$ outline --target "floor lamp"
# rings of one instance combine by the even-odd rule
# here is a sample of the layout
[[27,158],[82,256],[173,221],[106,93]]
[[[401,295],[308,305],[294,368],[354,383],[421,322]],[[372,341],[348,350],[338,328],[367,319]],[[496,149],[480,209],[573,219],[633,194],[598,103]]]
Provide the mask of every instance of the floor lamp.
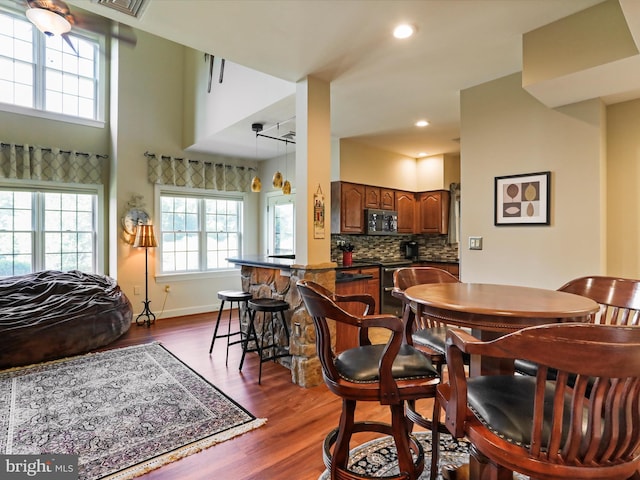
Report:
[[[146,224],[137,226],[135,239],[133,245],[135,247],[145,248],[145,295],[144,308],[143,312],[136,317],[136,323],[138,326],[145,325],[149,326],[157,320],[155,316],[151,311],[149,307],[150,302],[148,296],[148,249],[157,247],[158,245],[154,232],[153,225]],[[146,319],[140,322],[141,317],[146,317]]]

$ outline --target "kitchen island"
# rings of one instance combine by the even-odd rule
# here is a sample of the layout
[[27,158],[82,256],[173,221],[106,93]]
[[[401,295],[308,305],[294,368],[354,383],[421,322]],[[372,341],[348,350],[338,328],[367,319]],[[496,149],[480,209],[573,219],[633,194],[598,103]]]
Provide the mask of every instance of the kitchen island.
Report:
[[[258,255],[248,255],[226,259],[240,268],[242,289],[252,294],[254,298],[272,298],[287,302],[290,308],[285,313],[285,320],[291,333],[287,346],[286,335],[283,328],[276,329],[272,338],[265,339],[265,343],[275,343],[289,350],[291,356],[278,359],[279,362],[291,370],[292,382],[304,387],[311,387],[323,383],[321,367],[316,353],[315,330],[312,320],[305,308],[296,286],[298,280],[305,279],[318,283],[335,292],[336,280],[336,264],[332,262],[313,266],[296,264],[295,258],[274,257]],[[256,317],[256,330],[261,331],[262,327],[261,323],[262,319]],[[245,332],[248,326],[245,319],[241,319],[241,327]]]

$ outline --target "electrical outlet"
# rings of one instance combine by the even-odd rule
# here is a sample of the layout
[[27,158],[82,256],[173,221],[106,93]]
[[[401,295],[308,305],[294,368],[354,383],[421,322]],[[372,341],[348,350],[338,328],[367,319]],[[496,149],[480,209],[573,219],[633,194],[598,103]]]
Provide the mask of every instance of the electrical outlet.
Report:
[[169,293],[171,289],[170,285],[165,285],[164,289],[165,293]]
[[469,237],[469,249],[472,250],[482,250],[483,246],[482,237]]
[[134,295],[140,295],[140,286],[135,286],[134,285],[133,290]]

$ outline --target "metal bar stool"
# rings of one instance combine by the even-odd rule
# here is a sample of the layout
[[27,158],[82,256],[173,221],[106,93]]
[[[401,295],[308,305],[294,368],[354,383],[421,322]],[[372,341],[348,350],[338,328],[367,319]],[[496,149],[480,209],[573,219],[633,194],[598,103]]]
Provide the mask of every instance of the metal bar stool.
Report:
[[[259,377],[258,384],[261,384],[262,363],[272,360],[290,355],[289,350],[289,341],[290,337],[284,314],[285,311],[289,309],[289,304],[284,301],[271,298],[258,298],[248,300],[249,324],[248,329],[243,346],[243,352],[239,368],[242,371],[245,356],[247,352],[258,352],[260,358]],[[286,347],[276,344],[275,337],[274,316],[279,317],[282,323],[286,337]],[[255,323],[256,312],[263,312],[262,325],[260,338],[258,339]],[[271,340],[269,344],[265,345],[264,341],[268,323],[269,323],[271,334]],[[249,342],[255,342],[255,348],[249,348]],[[267,313],[270,313],[270,321],[267,322]]]
[[[246,315],[248,310],[247,306],[247,302],[252,299],[252,294],[248,292],[227,290],[217,292],[218,299],[222,300],[219,309],[209,353],[211,355],[216,338],[227,338],[227,344],[225,365],[228,365],[228,358],[229,346],[241,343],[244,345],[244,332],[242,332],[240,318],[241,316],[241,305],[243,302],[245,308],[242,315]],[[230,302],[229,309],[229,314],[228,329],[226,334],[218,334],[218,331],[223,310],[226,301]],[[238,331],[231,332],[232,311],[234,301],[237,305],[239,322],[239,327]],[[230,338],[240,335],[240,339],[230,342]]]

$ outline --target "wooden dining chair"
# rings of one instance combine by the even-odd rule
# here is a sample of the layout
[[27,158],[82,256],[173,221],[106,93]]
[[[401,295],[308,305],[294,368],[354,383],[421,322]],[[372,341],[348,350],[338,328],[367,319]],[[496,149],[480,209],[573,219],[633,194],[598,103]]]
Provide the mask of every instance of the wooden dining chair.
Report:
[[[300,280],[296,286],[315,325],[317,353],[322,367],[324,381],[330,390],[342,399],[342,410],[338,427],[328,434],[324,442],[323,459],[332,479],[349,480],[368,478],[349,470],[348,464],[351,438],[354,433],[371,432],[393,436],[398,456],[399,474],[383,478],[411,480],[418,479],[424,468],[424,454],[422,446],[410,433],[411,425],[405,416],[405,401],[421,398],[433,398],[440,380],[437,371],[428,358],[411,346],[403,342],[404,328],[402,320],[393,315],[386,314],[354,316],[337,306],[341,302],[366,301],[370,306],[373,300],[368,294],[352,295],[336,295],[320,285],[310,281]],[[335,343],[328,320],[344,323],[360,329],[360,345],[335,355],[331,345]],[[390,408],[391,424],[355,420],[356,405],[359,401],[377,402]],[[391,333],[386,344],[371,344],[366,333],[371,326],[388,329]],[[434,448],[432,454],[437,460],[438,449]],[[368,311],[376,311],[371,306]]]
[[[444,407],[446,426],[453,436],[467,438],[472,444],[471,454],[485,460],[482,477],[495,479],[510,478],[510,471],[519,472],[537,480],[568,479],[612,480],[634,478],[640,462],[640,328],[582,323],[565,323],[526,328],[485,343],[460,330],[449,330],[447,341],[447,362],[449,381],[437,387],[436,414]],[[464,374],[463,353],[498,358],[523,358],[537,365],[537,376],[509,375],[480,376],[469,378]],[[555,380],[547,380],[547,369],[554,369],[558,372]],[[439,431],[436,427],[432,430],[434,445],[438,441]],[[587,396],[586,392],[589,381],[593,385]],[[567,382],[573,375],[575,383]]]
[[424,315],[419,304],[410,301],[404,294],[405,290],[413,285],[436,283],[459,283],[459,279],[447,271],[434,267],[408,267],[395,270],[393,277],[394,287],[392,294],[403,301],[403,317],[407,333],[407,342],[428,355],[441,376],[442,367],[445,363],[445,345],[447,326],[442,320]]
[[[606,276],[587,276],[573,279],[557,290],[590,298],[600,305],[600,311],[591,317],[591,323],[599,324],[622,325],[636,326],[640,325],[640,280],[629,279]],[[518,358],[514,363],[515,370],[520,373],[530,375],[535,375],[535,366],[530,362]]]

